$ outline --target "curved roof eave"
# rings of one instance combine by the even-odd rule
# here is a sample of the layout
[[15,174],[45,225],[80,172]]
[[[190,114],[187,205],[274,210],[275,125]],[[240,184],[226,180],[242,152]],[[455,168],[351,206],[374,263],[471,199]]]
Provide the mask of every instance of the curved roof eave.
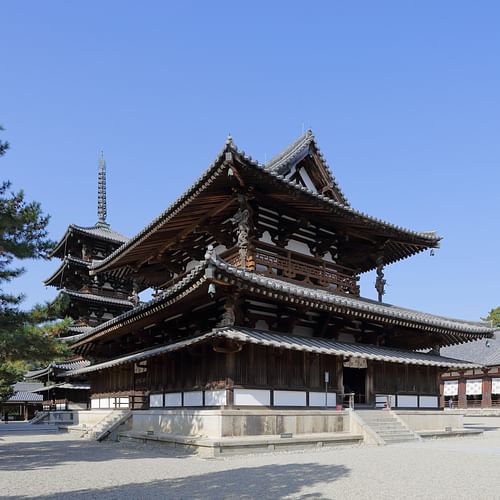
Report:
[[179,198],[142,230],[104,259],[93,263],[91,269],[91,275],[101,272],[111,267],[113,263],[139,245],[152,233],[169,219],[181,210],[184,204],[194,197],[198,196],[205,188],[205,184],[216,171],[224,164],[223,159],[226,152],[238,155],[249,168],[258,168],[259,172],[302,193],[316,200],[320,200],[327,205],[336,209],[342,214],[355,217],[359,219],[386,229],[392,230],[405,236],[427,240],[427,248],[434,248],[439,246],[439,242],[442,238],[434,231],[424,232],[413,231],[369,215],[338,202],[324,195],[315,193],[307,188],[287,179],[256,161],[235,146],[232,139],[228,139],[224,147],[212,164]]

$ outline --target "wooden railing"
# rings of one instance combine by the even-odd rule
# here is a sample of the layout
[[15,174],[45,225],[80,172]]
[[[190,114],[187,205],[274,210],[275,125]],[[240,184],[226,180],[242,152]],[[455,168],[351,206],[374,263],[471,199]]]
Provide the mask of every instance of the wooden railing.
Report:
[[57,400],[45,400],[42,402],[42,406],[44,411],[54,411],[58,410],[60,411],[69,409],[68,408],[68,400],[66,399],[61,399]]
[[[359,278],[353,270],[318,258],[311,257],[289,250],[288,250],[260,242],[253,253],[247,260],[247,268],[249,263],[255,268],[255,272],[271,277],[278,277],[305,284],[325,288],[345,294],[359,296]],[[221,256],[230,263],[238,267],[242,267],[237,249],[232,249]]]

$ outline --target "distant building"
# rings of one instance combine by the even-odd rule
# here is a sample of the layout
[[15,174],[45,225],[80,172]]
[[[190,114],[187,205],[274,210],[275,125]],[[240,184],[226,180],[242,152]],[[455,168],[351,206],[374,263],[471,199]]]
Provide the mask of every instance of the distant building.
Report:
[[442,351],[443,355],[482,365],[482,367],[472,368],[464,370],[452,370],[442,374],[441,393],[445,407],[462,408],[481,408],[500,407],[500,335],[497,331],[493,337],[459,345],[446,347]]
[[40,383],[18,382],[12,386],[14,393],[9,399],[0,404],[2,416],[5,420],[6,416],[10,420],[28,420],[34,417],[36,411],[42,409],[42,395],[32,391],[34,391],[44,386]]
[[[92,226],[86,227],[71,224],[53,251],[51,256],[60,258],[62,262],[58,269],[45,281],[45,285],[58,288],[66,303],[65,315],[70,317],[74,320],[60,340],[69,343],[76,342],[95,327],[132,309],[137,301],[132,278],[123,279],[103,274],[99,276],[90,276],[89,272],[92,263],[104,259],[129,239],[111,228],[107,221],[106,178],[106,165],[101,153],[98,178],[98,222]],[[43,381],[44,387],[36,391],[43,396],[43,408],[57,410],[86,408],[89,403],[89,385],[84,376],[66,381],[66,371],[87,366],[91,363],[79,354],[63,362],[54,362],[40,369],[28,372],[24,378]]]

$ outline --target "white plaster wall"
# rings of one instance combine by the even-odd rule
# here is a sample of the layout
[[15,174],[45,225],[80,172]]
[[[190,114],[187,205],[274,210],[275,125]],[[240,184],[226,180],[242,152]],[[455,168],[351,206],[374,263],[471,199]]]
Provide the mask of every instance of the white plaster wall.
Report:
[[292,251],[305,255],[312,256],[312,255],[309,248],[307,244],[291,239],[285,248]]
[[383,408],[387,401],[387,397],[389,397],[390,406],[392,407],[396,406],[396,399],[395,395],[390,395],[376,394],[376,407],[381,408]]
[[413,395],[398,395],[397,398],[397,407],[417,408],[418,406],[418,397]]
[[222,406],[226,404],[226,390],[210,390],[205,392],[205,406]]
[[203,406],[203,395],[202,391],[193,391],[189,392],[184,392],[184,406]]
[[306,406],[306,391],[285,391],[275,390],[273,393],[273,398],[274,406]]
[[419,407],[424,408],[438,408],[439,406],[439,400],[438,396],[420,396],[419,399]]
[[237,406],[270,406],[270,390],[234,389],[234,404]]
[[177,392],[175,393],[166,393],[165,396],[165,406],[168,407],[181,407],[182,405],[182,394],[181,392]]
[[259,239],[259,241],[270,244],[274,244],[274,242],[272,241],[270,233],[268,231],[264,231],[262,235]]
[[150,407],[162,407],[163,405],[163,394],[151,394],[149,397],[150,401],[149,402]]
[[[309,392],[309,407],[325,407],[325,392]],[[326,398],[327,402],[327,407],[336,407],[336,393],[328,393]]]
[[269,326],[267,322],[264,320],[260,319],[256,322],[255,327],[255,329],[268,331],[269,330]]

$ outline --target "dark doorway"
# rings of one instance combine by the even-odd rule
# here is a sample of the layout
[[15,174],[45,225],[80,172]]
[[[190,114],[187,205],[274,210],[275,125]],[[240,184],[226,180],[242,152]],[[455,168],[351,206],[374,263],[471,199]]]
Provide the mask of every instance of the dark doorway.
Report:
[[367,368],[351,368],[343,367],[343,374],[344,394],[355,393],[354,399],[354,403],[361,404],[365,404],[366,384],[366,376]]

